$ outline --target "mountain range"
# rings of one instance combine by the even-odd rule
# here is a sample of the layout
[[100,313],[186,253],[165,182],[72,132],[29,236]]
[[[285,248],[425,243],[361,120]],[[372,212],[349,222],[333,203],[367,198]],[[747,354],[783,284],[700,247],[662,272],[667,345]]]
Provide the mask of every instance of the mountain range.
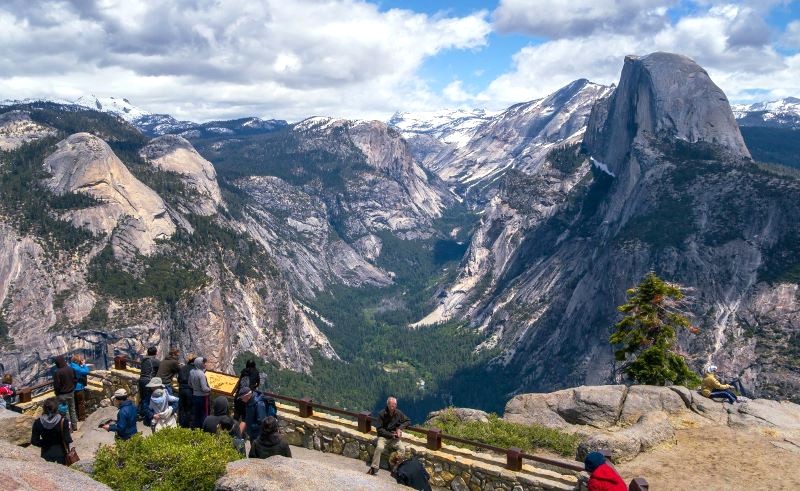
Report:
[[274,386],[290,392],[312,391],[324,400],[354,407],[379,402],[387,389],[408,399],[413,415],[449,403],[495,409],[512,393],[612,381],[615,363],[607,339],[626,291],[650,270],[691,290],[689,311],[702,334],[681,336],[679,343],[696,369],[712,360],[756,395],[796,398],[798,383],[800,216],[795,212],[800,186],[792,167],[800,105],[796,99],[733,107],[703,69],[685,56],[657,53],[627,59],[616,87],[577,80],[548,96],[500,111],[466,110],[394,115],[388,122],[313,117],[297,123],[256,118],[196,123],[140,110],[125,99],[85,97],[72,101],[5,101],[0,108],[0,190],[4,198],[0,211],[0,365],[26,383],[46,376],[51,355],[76,350],[101,363],[111,347],[134,356],[150,344],[204,353],[214,367],[229,370],[249,355],[263,360]]

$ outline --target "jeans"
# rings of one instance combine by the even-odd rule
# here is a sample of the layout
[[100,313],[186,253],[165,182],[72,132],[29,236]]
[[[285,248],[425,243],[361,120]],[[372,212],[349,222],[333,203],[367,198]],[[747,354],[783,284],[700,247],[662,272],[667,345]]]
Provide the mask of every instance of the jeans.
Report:
[[78,427],[78,420],[76,410],[75,400],[74,395],[74,391],[66,394],[61,394],[57,396],[58,403],[66,402],[68,406],[69,410],[69,418],[71,425],[72,430],[75,431]]
[[404,449],[402,441],[397,438],[388,439],[383,437],[378,437],[377,445],[374,453],[372,459],[371,467],[377,470],[380,466],[381,455],[386,447],[391,451],[399,451]]
[[732,404],[737,401],[736,396],[726,390],[715,390],[710,393],[709,398],[713,399],[721,397],[727,400],[723,402],[728,402]]
[[196,396],[192,395],[192,412],[193,410],[192,428],[202,428],[203,423],[209,412],[209,396]]

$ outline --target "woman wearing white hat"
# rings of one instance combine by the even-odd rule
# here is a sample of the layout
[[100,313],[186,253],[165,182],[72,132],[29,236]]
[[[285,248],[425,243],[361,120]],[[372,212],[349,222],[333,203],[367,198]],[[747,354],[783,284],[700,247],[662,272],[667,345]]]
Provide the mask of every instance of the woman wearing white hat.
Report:
[[723,384],[716,378],[717,366],[715,365],[709,365],[705,370],[705,375],[702,381],[701,390],[701,394],[706,397],[713,399],[719,398],[723,398],[724,402],[728,402],[732,404],[737,401],[737,396],[730,390],[734,388],[731,385]]
[[162,382],[162,379],[158,377],[153,377],[146,387],[153,390],[150,400],[149,407],[151,414],[151,430],[154,433],[164,428],[177,426],[177,416],[171,404],[179,401],[178,398],[170,394],[165,388]]

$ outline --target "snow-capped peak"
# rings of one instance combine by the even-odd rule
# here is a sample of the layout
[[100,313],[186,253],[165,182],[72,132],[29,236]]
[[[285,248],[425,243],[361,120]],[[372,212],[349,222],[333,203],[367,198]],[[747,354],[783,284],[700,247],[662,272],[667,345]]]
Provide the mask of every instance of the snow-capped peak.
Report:
[[460,147],[467,144],[476,129],[501,112],[497,111],[487,111],[483,109],[459,109],[455,110],[447,110],[423,112],[396,112],[388,122],[388,124],[400,130],[404,137],[408,138],[417,135],[428,135],[447,143]]
[[73,101],[73,104],[95,110],[112,113],[117,115],[129,122],[133,122],[145,116],[149,116],[151,113],[143,110],[135,106],[126,98],[119,98],[111,96],[100,97],[93,94],[86,96],[82,96]]
[[732,104],[731,108],[735,117],[741,126],[764,126],[779,127],[800,128],[800,99],[793,97],[789,97],[777,100],[761,102],[752,104]]

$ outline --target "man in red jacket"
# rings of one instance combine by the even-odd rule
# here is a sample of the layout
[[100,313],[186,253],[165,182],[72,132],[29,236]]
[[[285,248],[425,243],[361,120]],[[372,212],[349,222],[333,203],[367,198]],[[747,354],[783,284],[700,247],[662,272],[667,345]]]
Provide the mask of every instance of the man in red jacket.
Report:
[[628,488],[623,480],[615,470],[607,463],[604,455],[598,452],[592,452],[585,458],[585,469],[590,474],[590,478],[588,482],[588,491],[627,491]]

